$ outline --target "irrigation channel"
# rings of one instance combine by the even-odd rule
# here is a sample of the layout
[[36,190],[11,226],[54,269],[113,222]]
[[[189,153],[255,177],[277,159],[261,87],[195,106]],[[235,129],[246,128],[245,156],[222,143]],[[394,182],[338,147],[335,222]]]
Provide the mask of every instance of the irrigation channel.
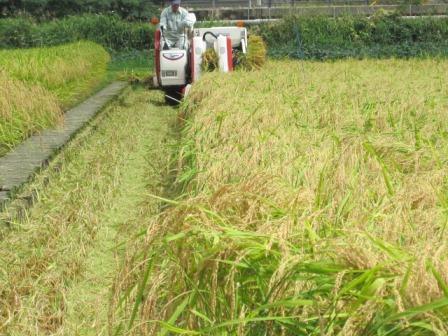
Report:
[[98,115],[87,128],[77,135],[57,157],[22,192],[38,195],[35,204],[19,216],[11,217],[14,202],[1,214],[3,221],[0,227],[0,335],[105,335],[109,333],[108,320],[111,305],[118,299],[113,297],[111,288],[124,256],[137,233],[145,231],[145,218],[158,211],[159,204],[149,194],[163,194],[166,190],[166,179],[169,174],[173,146],[176,142],[176,110],[164,104],[163,95],[156,91],[149,91],[141,87],[127,88],[117,100]]

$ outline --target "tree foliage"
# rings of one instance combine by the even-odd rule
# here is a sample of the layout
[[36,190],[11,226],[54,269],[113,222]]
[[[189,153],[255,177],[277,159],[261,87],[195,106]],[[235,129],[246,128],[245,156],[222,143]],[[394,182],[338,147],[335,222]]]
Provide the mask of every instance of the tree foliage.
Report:
[[289,16],[280,21],[273,24],[267,24],[256,26],[252,32],[261,35],[267,43],[270,56],[279,57],[290,57],[302,59],[334,59],[352,57],[356,58],[373,57],[405,57],[438,55],[447,57],[448,51],[448,18],[424,17],[411,19],[403,18],[397,13],[380,13],[369,18],[351,16],[338,18],[316,17],[305,17]]
[[22,17],[18,18],[8,18],[0,20],[0,49],[9,48],[26,48],[42,46],[50,46],[63,44],[81,40],[90,40],[102,45],[109,50],[132,50],[136,49],[141,50],[149,49],[152,44],[154,31],[154,27],[148,23],[140,22],[131,22],[122,19],[115,15],[101,15],[83,14],[85,15],[69,16],[64,18],[51,20],[44,22],[37,23],[34,19]]
[[0,13],[4,16],[11,16],[25,13],[33,16],[46,18],[61,17],[68,15],[87,13],[109,14],[114,13],[123,18],[130,19],[147,19],[158,13],[163,1],[157,0],[0,0]]

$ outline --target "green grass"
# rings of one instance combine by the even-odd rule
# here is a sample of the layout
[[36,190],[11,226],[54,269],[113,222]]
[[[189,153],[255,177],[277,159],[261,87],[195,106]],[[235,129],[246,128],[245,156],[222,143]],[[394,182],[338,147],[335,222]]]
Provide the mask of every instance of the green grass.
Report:
[[137,81],[143,81],[152,76],[154,68],[154,52],[151,50],[133,50],[131,51],[127,51],[117,52],[112,54],[112,60],[109,66],[108,71],[110,77],[122,80],[128,80],[132,82]]
[[0,126],[0,156],[29,136],[43,129],[55,126],[62,118],[62,111],[71,107],[86,98],[103,83],[106,77],[107,66],[110,58],[108,53],[100,46],[91,42],[78,42],[56,47],[26,49],[0,50],[0,75],[2,79],[2,87],[0,91],[0,99],[2,103]]
[[134,253],[115,283],[121,285],[120,319],[113,321],[118,334],[135,335],[189,334],[194,335],[443,335],[448,333],[447,218],[447,86],[444,76],[448,71],[448,61],[436,59],[414,60],[311,62],[271,62],[259,71],[206,75],[194,87],[182,110],[186,117],[179,157],[178,185],[182,195],[174,201],[155,195],[149,197],[166,202],[166,208],[160,215],[148,219],[146,236],[135,242]]

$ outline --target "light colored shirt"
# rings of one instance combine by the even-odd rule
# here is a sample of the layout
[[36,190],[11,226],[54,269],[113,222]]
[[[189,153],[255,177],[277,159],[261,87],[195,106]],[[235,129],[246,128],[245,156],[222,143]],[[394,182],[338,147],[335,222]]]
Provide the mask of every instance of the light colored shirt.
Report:
[[180,6],[177,12],[173,12],[171,5],[162,11],[160,22],[160,26],[164,26],[164,35],[167,41],[170,46],[178,46],[184,42],[179,42],[184,40],[184,29],[193,27],[194,22],[190,22],[188,16],[188,11]]

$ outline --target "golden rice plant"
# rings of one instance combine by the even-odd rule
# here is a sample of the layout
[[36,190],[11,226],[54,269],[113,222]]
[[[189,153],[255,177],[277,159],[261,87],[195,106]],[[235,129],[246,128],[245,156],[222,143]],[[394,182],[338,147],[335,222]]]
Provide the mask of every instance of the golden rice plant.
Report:
[[125,292],[120,301],[121,319],[113,321],[118,330],[132,334],[158,335],[179,334],[206,335],[442,335],[448,334],[448,218],[447,119],[448,63],[445,59],[419,60],[354,60],[331,62],[270,62],[257,72],[237,72],[228,77],[213,73],[204,75],[194,86],[183,108],[188,120],[184,127],[177,180],[182,196],[173,201],[153,196],[165,203],[166,209],[158,216],[149,219],[146,237],[138,242],[117,282]]
[[0,68],[13,78],[32,84],[41,86],[47,89],[56,95],[64,107],[70,106],[90,93],[103,79],[106,73],[108,64],[110,57],[104,48],[92,42],[83,41],[60,46],[40,48],[7,50],[0,50]]
[[40,130],[54,125],[58,122],[62,120],[62,110],[56,96],[44,88],[37,85],[28,85],[21,81],[13,79],[4,72],[0,70],[0,81],[2,84],[0,87],[0,156],[21,140]]
[[0,121],[0,155],[30,135],[38,131],[55,125],[57,121],[61,119],[61,110],[69,107],[87,96],[101,84],[105,77],[109,58],[108,54],[102,47],[91,42],[79,42],[61,46],[20,50],[0,50],[0,75],[2,84],[0,88],[0,113],[2,117]]

